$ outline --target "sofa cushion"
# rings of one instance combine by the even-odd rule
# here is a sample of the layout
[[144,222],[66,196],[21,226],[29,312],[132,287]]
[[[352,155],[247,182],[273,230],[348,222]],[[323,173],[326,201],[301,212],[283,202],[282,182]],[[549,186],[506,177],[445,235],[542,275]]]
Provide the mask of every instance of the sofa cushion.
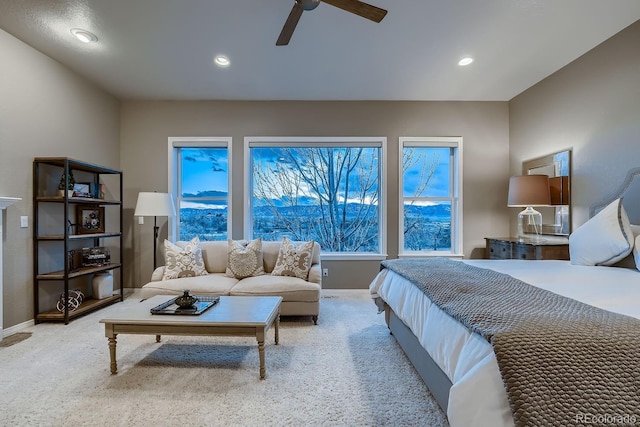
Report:
[[163,280],[185,277],[200,276],[208,274],[205,267],[202,255],[202,251],[198,237],[194,237],[191,241],[184,243],[180,246],[172,243],[165,239],[164,243],[165,251],[165,261],[166,265],[164,271]]
[[201,242],[202,252],[206,270],[210,273],[226,273],[228,244],[226,240],[222,241],[205,241]]
[[267,274],[271,274],[276,264],[281,244],[281,240],[277,241],[262,241],[263,258],[264,268]]
[[238,279],[228,277],[223,273],[214,273],[204,276],[186,277],[168,280],[150,282],[142,287],[142,298],[147,298],[157,295],[181,295],[183,291],[188,289],[191,294],[198,296],[208,296],[229,295],[231,289],[239,282]]
[[288,276],[297,277],[304,280],[307,280],[312,261],[312,257],[315,241],[310,241],[296,244],[286,237],[283,237],[276,264],[271,274],[277,276]]
[[229,277],[234,277],[238,279],[265,274],[263,264],[262,241],[258,238],[247,243],[235,241],[228,239],[228,256],[226,274]]
[[263,275],[264,276],[250,277],[240,280],[230,291],[230,295],[239,296],[264,296],[275,295],[282,296],[284,302],[292,301],[311,302],[319,301],[320,295],[320,286],[316,283],[311,283],[299,278],[295,277]]

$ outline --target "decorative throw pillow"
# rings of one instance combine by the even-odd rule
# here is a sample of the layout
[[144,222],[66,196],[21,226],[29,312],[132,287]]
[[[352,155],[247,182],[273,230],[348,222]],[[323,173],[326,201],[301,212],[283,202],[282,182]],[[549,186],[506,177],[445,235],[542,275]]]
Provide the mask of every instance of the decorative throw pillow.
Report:
[[634,243],[632,251],[629,255],[612,265],[613,267],[617,267],[635,269],[640,269],[640,265],[637,264],[637,261],[640,261],[640,247],[638,247],[638,243],[640,240],[638,237],[640,234],[640,225],[631,224],[631,228],[633,235]]
[[312,254],[314,246],[314,240],[302,243],[297,246],[288,238],[284,236],[279,252],[278,257],[271,275],[280,276],[292,276],[307,280],[312,261]]
[[208,274],[205,268],[199,237],[194,237],[191,241],[184,243],[182,247],[172,243],[165,239],[164,243],[165,249],[165,267],[163,276],[163,280],[185,277],[199,276]]
[[261,275],[265,274],[263,263],[263,255],[261,238],[258,238],[245,245],[239,242],[228,239],[228,256],[226,272],[226,276],[241,279],[248,277]]
[[569,240],[570,259],[572,264],[583,265],[611,265],[621,260],[631,253],[634,245],[634,237],[628,217],[622,203],[622,199],[616,199],[571,234]]
[[640,270],[640,234],[635,234],[635,230],[634,232],[635,236],[634,241],[634,246],[632,250],[633,257],[635,262],[635,265],[638,270]]

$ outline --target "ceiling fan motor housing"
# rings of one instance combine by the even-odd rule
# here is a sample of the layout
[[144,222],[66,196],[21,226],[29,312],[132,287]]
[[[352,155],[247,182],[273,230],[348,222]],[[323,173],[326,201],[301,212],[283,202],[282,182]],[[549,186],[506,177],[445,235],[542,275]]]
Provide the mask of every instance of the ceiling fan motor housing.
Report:
[[303,10],[308,11],[315,9],[319,4],[322,0],[296,0],[297,3],[301,6]]

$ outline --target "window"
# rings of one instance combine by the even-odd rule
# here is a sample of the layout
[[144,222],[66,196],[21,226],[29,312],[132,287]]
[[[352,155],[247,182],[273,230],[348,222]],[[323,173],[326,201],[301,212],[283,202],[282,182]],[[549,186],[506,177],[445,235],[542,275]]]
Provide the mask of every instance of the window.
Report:
[[462,137],[444,137],[442,138],[400,138],[400,185],[399,246],[401,255],[434,255],[441,256],[461,254],[462,195],[461,164]]
[[231,138],[169,138],[169,159],[170,163],[169,186],[175,197],[177,214],[175,221],[170,221],[169,235],[175,240],[190,240],[196,236],[203,240],[226,240],[230,233],[230,204],[229,184],[230,180]]
[[383,195],[383,161],[386,138],[245,138],[248,195],[246,209],[248,213],[246,229],[250,238],[261,237],[265,240],[280,240],[284,236],[300,241],[315,240],[320,244],[324,255],[333,253],[343,260],[349,254],[359,258],[368,255],[380,256],[386,249],[382,203]]

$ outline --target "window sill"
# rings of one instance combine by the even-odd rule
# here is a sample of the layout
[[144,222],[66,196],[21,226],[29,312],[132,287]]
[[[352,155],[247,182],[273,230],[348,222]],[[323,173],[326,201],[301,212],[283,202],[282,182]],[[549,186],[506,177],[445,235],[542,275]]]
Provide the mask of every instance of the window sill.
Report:
[[364,261],[382,261],[388,258],[388,255],[384,254],[362,253],[363,254],[353,253],[337,253],[321,253],[320,258],[324,261],[345,261],[349,260]]
[[421,258],[442,257],[449,258],[460,259],[464,258],[464,254],[447,253],[431,252],[406,252],[398,254],[398,258]]

